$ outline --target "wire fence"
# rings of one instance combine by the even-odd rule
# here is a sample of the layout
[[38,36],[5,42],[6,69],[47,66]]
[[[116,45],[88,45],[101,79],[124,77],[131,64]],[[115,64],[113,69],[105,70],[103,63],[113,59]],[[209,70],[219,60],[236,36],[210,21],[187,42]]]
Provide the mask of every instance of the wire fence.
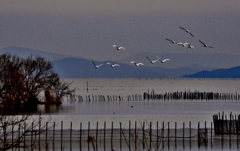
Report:
[[[136,122],[129,121],[129,127],[123,127],[121,121],[119,124],[119,128],[114,128],[112,121],[111,128],[106,128],[106,122],[104,122],[104,126],[99,127],[98,122],[95,124],[96,128],[90,128],[92,123],[88,122],[88,128],[82,129],[82,123],[79,124],[79,129],[72,129],[72,122],[70,123],[70,127],[67,129],[63,129],[63,122],[60,123],[60,129],[56,129],[56,124],[54,123],[50,125],[47,121],[44,130],[40,129],[35,129],[29,130],[24,132],[24,140],[20,146],[30,146],[30,150],[72,150],[77,148],[77,150],[123,150],[163,150],[173,148],[183,148],[187,147],[191,149],[192,147],[199,148],[203,147],[207,148],[214,148],[214,142],[226,147],[226,141],[230,149],[233,146],[238,149],[239,147],[238,138],[238,134],[227,135],[225,134],[217,135],[214,131],[213,125],[211,122],[211,127],[206,128],[206,121],[204,127],[200,127],[200,121],[197,128],[192,128],[192,122],[187,123],[183,122],[181,127],[177,127],[178,123],[175,122],[175,128],[170,128],[170,123],[156,122],[156,125],[152,125],[152,122],[149,123],[145,122]],[[10,141],[15,138],[19,136],[24,131],[20,131],[12,134],[11,137],[8,137],[7,141]],[[33,141],[35,145],[28,145],[33,143]]]

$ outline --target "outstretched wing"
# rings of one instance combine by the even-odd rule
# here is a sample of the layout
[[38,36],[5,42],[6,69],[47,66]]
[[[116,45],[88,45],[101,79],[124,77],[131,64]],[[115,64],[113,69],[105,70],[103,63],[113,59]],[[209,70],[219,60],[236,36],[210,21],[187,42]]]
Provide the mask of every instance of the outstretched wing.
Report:
[[163,59],[162,62],[163,63],[170,60],[171,59]]
[[189,32],[189,34],[193,37],[195,36],[193,34]]
[[164,38],[167,40],[171,42],[173,42],[173,41],[167,38]]
[[93,65],[96,66],[96,65],[92,60]]
[[178,28],[182,29],[186,31],[188,29],[182,28],[184,27],[180,27]]
[[206,44],[204,43],[203,43],[200,39],[199,42],[203,44],[204,45]]
[[125,50],[125,48],[123,47],[119,47],[119,49],[121,49]]
[[149,61],[153,61],[151,59],[146,56],[146,57]]

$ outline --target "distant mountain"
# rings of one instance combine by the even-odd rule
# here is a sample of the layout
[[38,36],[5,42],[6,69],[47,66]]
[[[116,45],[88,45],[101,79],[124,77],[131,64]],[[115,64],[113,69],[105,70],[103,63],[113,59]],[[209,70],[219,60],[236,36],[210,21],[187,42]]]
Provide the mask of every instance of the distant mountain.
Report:
[[146,56],[147,56],[152,59],[157,59],[158,55],[161,59],[168,58],[172,60],[165,64],[157,63],[153,65],[156,66],[161,66],[165,68],[177,68],[190,66],[194,65],[197,70],[206,70],[208,71],[221,68],[230,68],[240,64],[240,55],[232,54],[220,54],[216,53],[200,54],[197,50],[193,52],[179,53],[152,53],[148,52],[136,54],[123,59],[116,60],[118,61],[116,62],[127,63],[128,63],[133,60],[136,61],[140,61],[146,64],[146,66],[152,66],[146,58]]
[[33,50],[28,48],[24,48],[18,47],[11,46],[4,48],[0,49],[0,54],[7,53],[13,54],[13,55],[15,54],[19,56],[20,57],[25,58],[31,55],[38,55],[46,58],[47,59],[52,60],[56,60],[68,57],[70,56],[64,55],[63,55],[47,52],[39,50]]
[[164,78],[168,77],[169,78],[182,77],[183,75],[196,73],[196,72],[200,71],[195,69],[186,67],[173,69],[164,68],[159,66],[155,67],[149,67],[145,66],[137,67],[129,63],[130,64],[117,63],[121,66],[119,67],[111,68],[110,66],[106,64],[107,62],[116,63],[118,62],[106,61],[101,62],[97,61],[94,63],[99,64],[104,64],[104,65],[97,69],[95,68],[90,60],[79,58],[74,58],[70,57],[72,58],[66,58],[52,61],[54,66],[55,71],[61,76],[59,77],[68,78],[122,78],[151,77],[156,78],[160,77]]
[[238,67],[234,67],[227,69],[219,69],[211,71],[206,71],[196,72],[198,73],[183,76],[183,77],[198,78],[240,78],[240,66],[236,66]]

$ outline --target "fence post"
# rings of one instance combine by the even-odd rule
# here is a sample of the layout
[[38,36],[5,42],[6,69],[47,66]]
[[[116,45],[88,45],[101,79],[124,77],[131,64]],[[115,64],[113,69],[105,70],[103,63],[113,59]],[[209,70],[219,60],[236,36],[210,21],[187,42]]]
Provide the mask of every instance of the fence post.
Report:
[[53,147],[53,150],[55,150],[55,143],[54,145],[55,139],[55,121],[53,124],[53,143],[52,141],[53,145],[52,143]]
[[163,120],[162,127],[162,148],[164,151],[164,122]]
[[113,123],[112,121],[111,132],[111,151],[113,148]]
[[63,121],[61,121],[61,151],[63,150],[62,140],[63,136]]
[[[37,149],[41,150],[40,145],[41,147],[40,143],[40,139],[41,129],[41,121],[39,121],[39,141],[38,139],[39,147],[38,145],[39,148]],[[19,128],[20,130],[20,126],[19,124]]]
[[189,138],[190,150],[191,148],[191,120],[189,123],[189,132],[190,130],[189,134]]
[[168,150],[170,148],[170,144],[169,133],[169,121],[168,124],[168,135],[167,133],[168,137]]
[[211,124],[211,149],[213,147],[212,144],[212,121]]
[[150,145],[149,143],[150,147],[150,151],[151,150],[152,138],[152,122],[150,122]]
[[198,148],[200,148],[200,123],[198,121]]
[[183,122],[183,148],[185,148],[185,142],[184,144],[185,139],[184,141],[185,134],[184,136],[185,130],[185,122]]
[[104,151],[106,148],[105,143],[106,131],[106,121],[104,121]]
[[135,133],[134,131],[135,135],[135,151],[137,148],[137,131],[136,133],[137,125],[137,121],[135,121],[135,131],[134,129]]
[[158,120],[157,122],[157,151],[159,148],[159,140],[158,127]]
[[82,150],[81,142],[82,136],[82,123],[80,123],[80,137],[79,141],[80,151]]
[[[25,142],[26,138],[25,140],[26,128],[26,123],[24,121],[24,127],[23,131],[24,139],[24,151],[25,151],[26,146]],[[4,141],[4,143],[5,143],[5,142]]]
[[70,123],[70,150],[72,150],[72,120]]
[[[89,138],[90,128],[90,122],[88,122],[88,131],[87,140]],[[90,143],[88,141],[88,151],[90,147],[89,145]]]
[[[120,150],[122,150],[122,126],[120,121]],[[104,147],[104,149],[105,149],[105,148]]]
[[177,140],[176,142],[177,134],[177,122],[175,122],[175,150],[177,147]]
[[130,143],[131,137],[130,139],[131,135],[131,121],[129,121],[129,150],[131,150],[131,141]]
[[98,121],[96,124],[96,150],[98,150]]
[[[31,150],[33,150],[33,139],[32,141],[33,137],[32,134],[33,136],[33,123],[32,121],[32,125],[31,136]],[[13,128],[12,131],[13,133]],[[13,138],[13,135],[12,136]],[[13,140],[12,141],[13,143]],[[13,151],[13,148],[12,149]]]
[[145,149],[145,139],[144,141],[145,133],[145,122],[143,122],[143,149]]
[[[46,136],[45,140],[46,150],[48,150],[48,140],[47,142],[48,138],[48,122],[46,122]],[[25,145],[24,144],[24,146],[25,146]]]

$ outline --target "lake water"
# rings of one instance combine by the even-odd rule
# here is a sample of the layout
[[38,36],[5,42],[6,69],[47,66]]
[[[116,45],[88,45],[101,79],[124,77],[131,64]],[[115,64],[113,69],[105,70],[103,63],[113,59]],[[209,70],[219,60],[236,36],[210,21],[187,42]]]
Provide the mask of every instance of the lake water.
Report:
[[[148,92],[154,90],[155,93],[160,93],[182,91],[218,92],[221,93],[240,93],[240,79],[184,79],[186,78],[178,79],[156,79],[158,78],[150,79],[142,79],[137,78],[133,79],[104,79],[101,78],[97,79],[64,79],[67,81],[72,83],[72,87],[76,88],[76,95],[81,95],[84,100],[80,102],[76,96],[76,100],[77,101],[69,101],[69,99],[65,99],[60,107],[54,106],[46,106],[42,105],[38,107],[44,115],[49,115],[54,119],[58,121],[64,121],[69,122],[71,121],[84,123],[86,127],[88,122],[94,123],[98,122],[102,123],[106,121],[110,123],[113,122],[119,125],[119,122],[128,123],[129,120],[134,121],[142,121],[146,120],[157,121],[163,121],[172,123],[171,125],[178,121],[179,123],[192,121],[193,124],[199,122],[207,122],[207,126],[210,126],[212,119],[212,115],[224,111],[226,115],[229,115],[231,111],[234,114],[240,114],[240,109],[239,111],[240,104],[238,100],[213,100],[209,101],[203,100],[199,101],[195,100],[163,101],[157,100],[127,101],[127,96],[138,94],[143,95],[144,92]],[[123,99],[123,101],[102,101],[96,100],[86,101],[86,95],[94,96],[101,95],[120,95]]]
[[[98,128],[104,128],[104,122],[106,122],[106,128],[111,128],[113,122],[113,128],[119,128],[121,123],[123,128],[127,128],[129,125],[129,121],[131,121],[131,127],[134,127],[135,120],[139,123],[144,122],[148,123],[152,122],[152,129],[156,128],[156,124],[158,121],[160,125],[164,122],[165,126],[169,121],[169,127],[174,128],[177,121],[177,128],[182,128],[184,122],[185,124],[185,128],[189,128],[189,123],[191,120],[191,128],[197,128],[199,121],[201,128],[204,128],[206,121],[206,127],[210,128],[213,121],[212,115],[224,112],[229,117],[230,112],[232,112],[234,116],[240,114],[240,104],[239,100],[213,100],[209,101],[203,100],[171,100],[167,101],[159,100],[149,100],[129,101],[127,100],[128,96],[136,95],[143,95],[144,92],[150,92],[154,91],[156,94],[168,92],[185,91],[190,91],[228,93],[232,93],[236,94],[240,93],[240,79],[187,79],[183,78],[179,79],[169,79],[155,78],[153,79],[149,78],[119,79],[63,79],[72,83],[72,87],[76,88],[76,100],[74,101],[65,98],[61,106],[48,106],[42,105],[38,106],[38,110],[42,112],[43,116],[47,118],[51,117],[51,119],[57,123],[56,129],[60,129],[60,122],[63,121],[63,129],[70,129],[70,124],[72,121],[72,129],[79,129],[80,122],[82,124],[82,128],[87,129],[89,125],[91,129],[95,129],[98,123]],[[95,98],[99,95],[121,96],[122,101],[117,100],[113,101],[101,101]],[[219,141],[215,140],[214,148],[207,148],[198,149],[196,146],[191,149],[186,147],[186,149],[178,148],[178,150],[217,150],[222,149],[221,142],[220,145],[216,145]],[[91,101],[85,99],[89,94]],[[84,99],[79,101],[77,96],[80,96]],[[236,145],[230,150],[237,150]],[[225,142],[225,147],[229,144]],[[75,150],[79,150],[77,146]],[[224,148],[229,150],[229,147]]]

